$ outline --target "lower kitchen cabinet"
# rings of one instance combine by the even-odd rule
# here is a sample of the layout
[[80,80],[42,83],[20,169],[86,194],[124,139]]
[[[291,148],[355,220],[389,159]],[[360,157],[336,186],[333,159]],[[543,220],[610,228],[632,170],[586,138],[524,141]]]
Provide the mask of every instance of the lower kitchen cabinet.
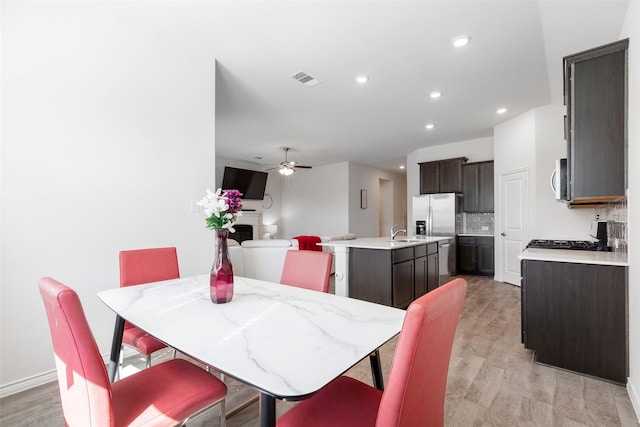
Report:
[[458,259],[458,272],[468,274],[475,274],[493,276],[495,270],[494,263],[494,236],[458,236],[458,245],[457,249]]
[[392,250],[366,249],[362,248],[351,248],[349,252],[349,297],[360,299],[399,308],[407,308],[412,301],[438,286],[438,243],[420,245]]
[[522,302],[522,340],[526,347],[534,350],[538,362],[625,384],[627,376],[626,280],[627,267],[618,266],[527,260],[522,260],[523,279],[521,284]]

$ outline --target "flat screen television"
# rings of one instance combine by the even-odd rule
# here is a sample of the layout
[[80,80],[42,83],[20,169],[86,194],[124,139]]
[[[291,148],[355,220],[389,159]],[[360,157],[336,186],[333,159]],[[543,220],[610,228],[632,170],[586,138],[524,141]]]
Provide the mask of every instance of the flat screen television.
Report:
[[243,194],[242,198],[249,200],[262,200],[264,196],[268,174],[265,172],[242,169],[231,167],[225,167],[223,176],[222,187],[223,190],[234,189],[238,190]]

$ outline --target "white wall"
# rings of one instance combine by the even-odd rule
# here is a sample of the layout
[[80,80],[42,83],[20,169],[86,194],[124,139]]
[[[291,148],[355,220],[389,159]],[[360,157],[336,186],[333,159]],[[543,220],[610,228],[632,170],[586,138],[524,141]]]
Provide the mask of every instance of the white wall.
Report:
[[455,143],[427,147],[414,151],[407,156],[407,200],[408,212],[407,214],[409,227],[415,230],[415,226],[412,213],[412,196],[420,194],[420,188],[419,163],[461,157],[467,157],[469,163],[475,162],[492,160],[494,157],[494,148],[493,137],[463,141]]
[[[359,237],[379,237],[380,205],[380,179],[392,181],[393,195],[393,200],[382,201],[384,203],[392,203],[393,208],[391,225],[398,224],[398,228],[406,226],[406,179],[404,175],[397,174],[355,163],[349,163],[349,232],[354,233]],[[367,189],[367,209],[362,209],[360,203],[360,189]]]
[[630,1],[625,21],[620,38],[630,38],[628,57],[628,161],[629,168],[628,173],[629,257],[630,262],[628,290],[629,328],[629,361],[630,375],[628,383],[628,389],[637,414],[640,413],[640,270],[637,262],[640,245],[640,170],[637,163],[640,158],[640,105],[640,43],[640,2]]
[[547,239],[594,240],[589,234],[588,228],[590,221],[595,219],[596,209],[568,209],[566,204],[556,201],[550,185],[550,178],[555,166],[555,159],[565,158],[567,153],[564,137],[564,116],[566,108],[560,105],[548,105],[534,109],[535,121],[535,169],[536,173],[535,198],[535,220],[531,225],[531,238]]
[[288,178],[283,178],[284,182],[282,189],[282,231],[278,228],[278,235],[282,238],[290,238],[300,235],[315,235],[319,236],[345,234],[349,231],[349,165],[346,161],[335,164],[317,167],[296,172]]
[[[528,171],[529,239],[538,238],[584,240],[592,240],[588,234],[589,222],[594,219],[595,209],[568,209],[564,203],[556,201],[549,182],[557,158],[566,157],[566,144],[564,140],[564,122],[565,106],[548,105],[536,108],[499,125],[494,128],[495,156],[494,160],[496,195],[496,211],[495,218],[497,236],[503,229],[503,218],[500,209],[500,175],[506,172],[524,169]],[[496,279],[501,280],[501,272],[503,267],[502,248],[500,244],[496,244]]]
[[139,3],[72,3],[56,4],[17,2],[2,4],[2,130],[0,246],[1,250],[0,371],[0,391],[4,395],[54,378],[54,360],[44,308],[36,287],[38,278],[49,275],[78,290],[101,351],[106,354],[110,347],[114,316],[95,296],[98,291],[119,286],[118,252],[123,249],[157,246],[177,246],[182,275],[200,274],[210,269],[214,243],[201,215],[190,214],[190,200],[199,200],[214,180],[215,59],[205,53],[189,51],[196,43],[185,34],[166,36],[166,31],[179,16],[171,3],[160,7]]
[[502,271],[505,264],[503,260],[503,250],[499,236],[504,228],[501,211],[502,197],[500,186],[500,176],[507,171],[526,170],[528,174],[529,192],[530,196],[528,200],[529,210],[529,222],[530,226],[535,223],[535,214],[536,210],[535,199],[536,176],[535,161],[535,111],[530,111],[494,127],[494,150],[495,204],[495,229],[496,233],[495,256],[495,280],[502,280]]

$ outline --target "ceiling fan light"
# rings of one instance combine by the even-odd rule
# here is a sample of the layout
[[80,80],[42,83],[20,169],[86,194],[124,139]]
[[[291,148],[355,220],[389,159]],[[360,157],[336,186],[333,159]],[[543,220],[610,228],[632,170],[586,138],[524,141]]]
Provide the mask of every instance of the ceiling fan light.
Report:
[[279,173],[284,176],[289,176],[293,174],[294,173],[294,169],[286,167],[284,167],[279,169]]

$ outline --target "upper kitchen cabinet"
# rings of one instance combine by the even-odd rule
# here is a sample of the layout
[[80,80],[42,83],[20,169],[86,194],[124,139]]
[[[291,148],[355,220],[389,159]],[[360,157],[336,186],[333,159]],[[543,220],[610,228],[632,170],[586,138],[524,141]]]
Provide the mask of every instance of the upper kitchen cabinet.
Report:
[[462,165],[468,160],[465,156],[460,158],[456,158],[430,162],[420,163],[420,194],[449,193],[462,193]]
[[463,184],[463,208],[464,212],[475,213],[494,212],[494,161],[488,161],[482,162],[466,164],[462,166]]
[[566,127],[567,148],[568,200],[571,207],[576,207],[609,202],[625,196],[626,180],[626,135],[627,55],[628,39],[569,56],[564,58],[564,92],[567,109]]

